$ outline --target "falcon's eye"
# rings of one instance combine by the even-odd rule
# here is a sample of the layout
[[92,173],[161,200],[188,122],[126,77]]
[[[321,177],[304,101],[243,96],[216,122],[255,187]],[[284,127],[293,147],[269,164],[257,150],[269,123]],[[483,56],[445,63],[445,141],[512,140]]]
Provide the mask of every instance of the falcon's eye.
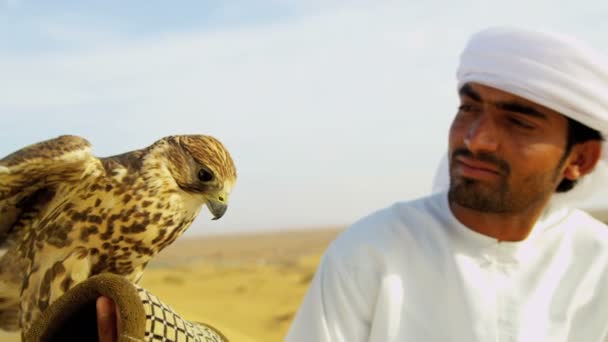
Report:
[[214,176],[213,173],[212,173],[206,169],[202,168],[201,168],[198,173],[198,177],[200,181],[204,182],[208,182],[212,180],[213,180]]

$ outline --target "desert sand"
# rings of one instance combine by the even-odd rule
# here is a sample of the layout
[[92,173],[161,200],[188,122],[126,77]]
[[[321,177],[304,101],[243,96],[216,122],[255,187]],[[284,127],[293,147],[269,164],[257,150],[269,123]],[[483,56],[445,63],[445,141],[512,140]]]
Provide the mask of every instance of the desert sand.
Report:
[[148,268],[140,284],[159,297],[187,319],[205,322],[220,329],[233,342],[265,342],[282,341],[313,276],[323,251],[339,232],[339,229],[325,229],[253,234],[205,237],[194,239],[184,239],[167,248]]
[[[265,233],[209,236],[179,239],[156,257],[146,269],[140,285],[147,289],[187,319],[206,323],[219,329],[233,342],[267,342],[282,341],[297,309],[310,283],[322,254],[328,245],[340,232],[340,228],[329,228]],[[19,341],[18,334],[0,333],[0,341]]]

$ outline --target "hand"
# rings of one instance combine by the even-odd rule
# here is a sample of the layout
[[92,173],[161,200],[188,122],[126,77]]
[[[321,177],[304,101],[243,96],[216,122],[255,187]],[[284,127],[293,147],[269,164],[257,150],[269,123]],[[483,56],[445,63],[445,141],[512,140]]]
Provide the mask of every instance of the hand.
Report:
[[98,298],[96,302],[97,322],[99,342],[114,342],[118,340],[118,331],[120,331],[121,326],[120,318],[116,306],[110,298],[102,296]]

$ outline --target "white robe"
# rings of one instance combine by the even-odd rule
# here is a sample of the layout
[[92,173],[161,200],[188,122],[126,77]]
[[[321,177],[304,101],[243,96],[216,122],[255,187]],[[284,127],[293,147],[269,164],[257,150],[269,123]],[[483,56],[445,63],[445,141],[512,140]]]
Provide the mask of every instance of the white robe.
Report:
[[581,211],[572,209],[562,209],[545,215],[538,221],[529,237],[521,242],[499,242],[495,239],[472,231],[457,221],[449,209],[446,192],[410,202],[398,203],[362,219],[338,237],[328,248],[285,340],[289,342],[364,341],[383,342],[400,341],[425,342],[442,341],[472,342],[479,341],[566,341],[579,342],[608,341],[608,227]]

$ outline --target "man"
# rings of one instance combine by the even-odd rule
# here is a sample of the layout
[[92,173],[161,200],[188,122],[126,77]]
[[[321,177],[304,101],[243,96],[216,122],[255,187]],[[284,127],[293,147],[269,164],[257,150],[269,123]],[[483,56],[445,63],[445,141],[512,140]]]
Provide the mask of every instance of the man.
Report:
[[608,228],[585,213],[557,203],[555,194],[578,190],[576,184],[580,179],[598,176],[593,171],[602,157],[602,134],[608,133],[608,65],[589,48],[571,38],[554,34],[507,28],[492,28],[474,35],[464,50],[457,75],[460,104],[449,133],[449,190],[410,202],[399,203],[368,216],[345,231],[328,249],[286,338],[286,342],[369,341],[387,342],[394,341],[608,341]]

